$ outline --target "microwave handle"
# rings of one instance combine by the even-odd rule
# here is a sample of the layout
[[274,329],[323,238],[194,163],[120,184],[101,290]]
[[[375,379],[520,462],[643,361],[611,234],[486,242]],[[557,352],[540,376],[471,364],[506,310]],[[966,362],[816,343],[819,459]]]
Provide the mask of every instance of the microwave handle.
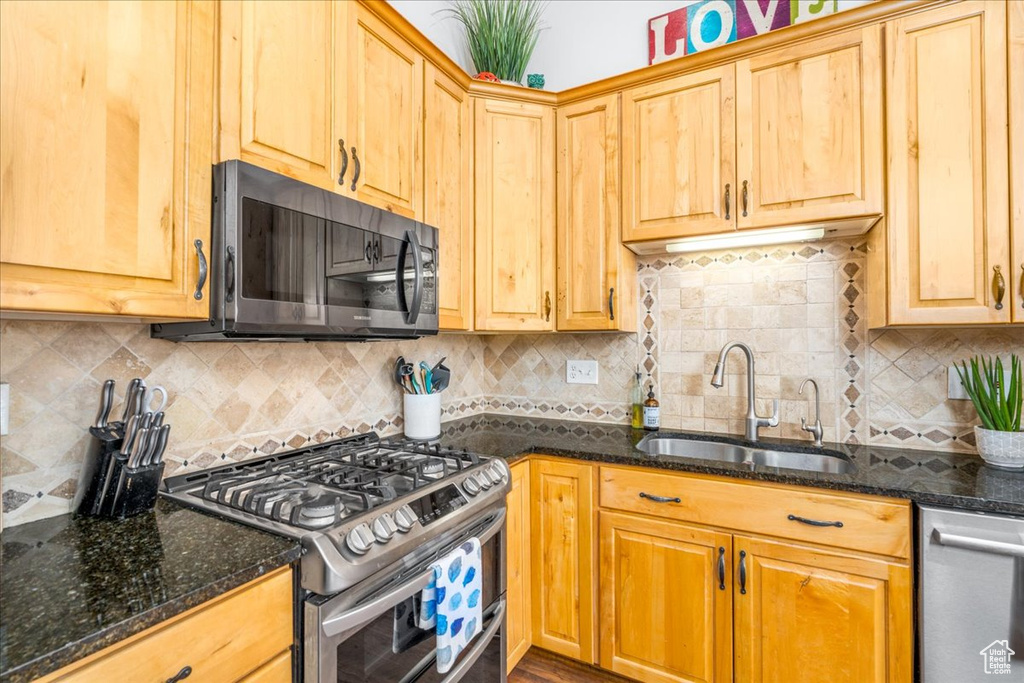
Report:
[[[370,601],[353,609],[343,608],[339,613],[329,616],[322,620],[320,626],[323,633],[330,638],[357,627],[379,616],[398,604],[426,588],[433,576],[432,566],[400,586]],[[482,533],[477,536],[482,546],[504,527],[506,514],[504,509]]]
[[440,683],[455,683],[462,680],[490,644],[497,631],[504,625],[506,608],[506,600],[502,599],[492,615],[491,623],[484,632],[477,637],[478,642],[472,649],[448,674]]
[[405,303],[404,288],[405,260],[407,251],[411,246],[413,256],[414,278],[412,300],[406,311],[406,323],[411,325],[416,323],[419,315],[423,297],[423,278],[424,272],[421,246],[414,230],[407,230],[399,256],[396,269],[396,282],[401,303]]

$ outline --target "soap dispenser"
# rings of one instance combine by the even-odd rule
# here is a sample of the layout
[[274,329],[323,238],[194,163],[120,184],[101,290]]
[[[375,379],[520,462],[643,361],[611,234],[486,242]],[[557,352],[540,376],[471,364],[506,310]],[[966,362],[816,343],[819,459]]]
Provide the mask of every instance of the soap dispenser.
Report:
[[647,398],[644,403],[643,412],[643,428],[648,431],[657,431],[660,427],[660,406],[654,394],[653,383],[650,386]]

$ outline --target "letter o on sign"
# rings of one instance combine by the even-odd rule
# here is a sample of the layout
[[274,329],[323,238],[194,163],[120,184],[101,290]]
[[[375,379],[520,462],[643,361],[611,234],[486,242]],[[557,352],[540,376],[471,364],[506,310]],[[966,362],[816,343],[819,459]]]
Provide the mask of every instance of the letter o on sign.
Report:
[[[690,22],[690,40],[695,48],[699,51],[723,45],[729,42],[735,28],[735,17],[732,7],[724,0],[713,0],[697,7]],[[718,18],[717,22],[708,18],[710,14],[716,14]]]

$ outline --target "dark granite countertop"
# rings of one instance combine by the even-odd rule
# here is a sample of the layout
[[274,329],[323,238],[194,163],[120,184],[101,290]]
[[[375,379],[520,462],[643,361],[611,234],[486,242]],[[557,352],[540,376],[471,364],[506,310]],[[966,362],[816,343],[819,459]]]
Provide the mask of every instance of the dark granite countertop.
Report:
[[13,683],[32,680],[132,635],[299,558],[301,548],[297,542],[193,511],[161,498],[154,511],[125,520],[77,519],[64,515],[5,529],[0,538],[0,681]]
[[[623,425],[492,415],[480,415],[447,422],[443,426],[442,444],[505,458],[510,462],[532,453],[542,453],[591,461],[724,476],[752,480],[782,483],[908,499],[918,503],[981,511],[1024,515],[1024,473],[1004,471],[985,466],[979,456],[908,449],[826,443],[825,448],[841,452],[854,463],[853,471],[846,473],[823,473],[759,466],[752,469],[741,464],[674,456],[652,456],[636,450],[635,444],[648,433]],[[783,450],[808,447],[808,441],[762,438],[761,445]],[[689,435],[733,443],[743,443],[742,439],[717,435]]]

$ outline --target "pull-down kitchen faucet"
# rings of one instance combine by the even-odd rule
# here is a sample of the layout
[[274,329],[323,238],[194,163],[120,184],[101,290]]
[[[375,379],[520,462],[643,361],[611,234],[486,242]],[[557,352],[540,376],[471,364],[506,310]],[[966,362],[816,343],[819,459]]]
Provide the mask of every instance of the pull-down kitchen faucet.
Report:
[[773,399],[773,413],[771,417],[761,417],[756,414],[755,401],[755,360],[751,348],[743,342],[730,342],[721,350],[711,382],[712,386],[719,388],[723,387],[727,355],[735,347],[741,349],[747,358],[747,407],[745,437],[747,441],[758,442],[758,430],[762,427],[776,427],[779,423],[779,399]]

